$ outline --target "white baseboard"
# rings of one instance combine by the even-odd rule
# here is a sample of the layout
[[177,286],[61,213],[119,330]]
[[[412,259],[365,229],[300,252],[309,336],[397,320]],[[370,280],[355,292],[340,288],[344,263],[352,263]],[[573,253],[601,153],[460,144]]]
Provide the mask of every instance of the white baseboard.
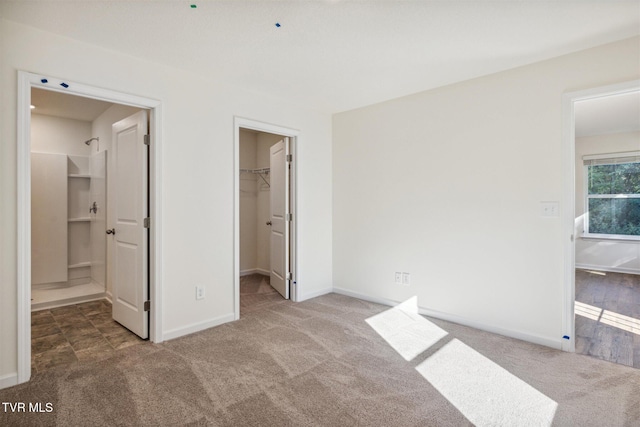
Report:
[[244,276],[254,274],[261,274],[266,276],[270,276],[270,272],[266,270],[258,268],[253,268],[255,269],[241,270],[239,273],[240,276]]
[[106,291],[105,294],[105,298],[108,302],[112,304],[112,293],[108,291]]
[[312,292],[302,294],[300,297],[297,302],[301,302],[307,300],[320,296],[334,292],[334,288],[327,288]]
[[104,292],[83,296],[73,297],[69,298],[65,298],[62,300],[51,301],[31,304],[31,310],[32,312],[61,307],[94,301],[101,300],[105,298],[105,293]]
[[640,274],[640,270],[632,268],[602,266],[596,265],[580,264],[576,263],[575,266],[576,269],[593,270],[597,271],[612,272],[630,274]]
[[18,384],[18,377],[17,373],[11,373],[13,374],[9,374],[1,376],[0,377],[0,389],[11,387]]
[[229,322],[235,320],[234,312],[229,314],[223,315],[215,318],[200,322],[195,323],[185,326],[177,328],[164,332],[163,336],[163,340],[170,340],[197,332]]
[[[419,313],[426,316],[448,321],[481,330],[545,346],[560,350],[562,344],[561,339],[554,340],[550,338],[509,329],[502,328],[494,325],[489,325],[481,323],[459,316],[434,310],[418,307]],[[362,294],[348,290],[334,287],[333,292],[344,295],[388,306],[395,306],[401,302],[384,298],[376,297]]]

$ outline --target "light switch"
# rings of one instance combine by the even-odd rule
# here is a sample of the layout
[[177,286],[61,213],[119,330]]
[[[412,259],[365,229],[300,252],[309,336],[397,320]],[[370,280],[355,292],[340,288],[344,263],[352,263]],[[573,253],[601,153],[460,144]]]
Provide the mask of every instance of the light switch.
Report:
[[541,216],[544,217],[559,217],[559,202],[541,202]]

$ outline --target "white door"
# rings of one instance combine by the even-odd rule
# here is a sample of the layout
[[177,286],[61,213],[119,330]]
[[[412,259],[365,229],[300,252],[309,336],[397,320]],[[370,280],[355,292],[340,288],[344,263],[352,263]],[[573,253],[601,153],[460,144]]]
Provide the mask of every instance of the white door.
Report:
[[111,213],[107,232],[109,243],[109,267],[113,306],[113,319],[121,324],[142,338],[148,338],[148,313],[143,309],[148,297],[148,271],[147,267],[148,245],[148,229],[144,227],[144,220],[148,215],[148,147],[144,143],[144,137],[147,132],[147,111],[141,111],[112,125],[112,142],[109,155],[109,167],[108,172],[109,192],[108,207]]
[[288,278],[289,266],[289,231],[290,219],[286,217],[289,212],[289,164],[286,159],[289,152],[289,139],[285,138],[270,148],[270,217],[271,223],[270,246],[270,285],[279,292],[285,299],[289,299],[289,282]]

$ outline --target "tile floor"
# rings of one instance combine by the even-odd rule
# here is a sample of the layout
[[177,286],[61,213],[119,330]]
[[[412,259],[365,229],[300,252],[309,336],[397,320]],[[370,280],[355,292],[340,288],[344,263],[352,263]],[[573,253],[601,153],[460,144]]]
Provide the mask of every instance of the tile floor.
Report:
[[117,350],[134,345],[148,343],[114,321],[111,314],[111,304],[105,300],[100,300],[62,307],[32,312],[31,316],[32,352],[32,372],[42,372],[49,369],[64,367],[72,364],[105,359],[114,355]]
[[[100,300],[62,307],[32,312],[32,372],[41,372],[56,368],[63,368],[73,364],[106,359],[116,354],[117,350],[134,345],[149,343],[149,341],[141,339],[113,320],[111,313],[111,304],[105,300]],[[240,283],[241,303],[241,313],[250,312],[266,305],[286,301],[269,285],[270,277],[257,274],[241,277]]]
[[576,314],[575,318],[576,352],[620,364],[640,368],[640,275],[582,270],[578,269],[576,273]]

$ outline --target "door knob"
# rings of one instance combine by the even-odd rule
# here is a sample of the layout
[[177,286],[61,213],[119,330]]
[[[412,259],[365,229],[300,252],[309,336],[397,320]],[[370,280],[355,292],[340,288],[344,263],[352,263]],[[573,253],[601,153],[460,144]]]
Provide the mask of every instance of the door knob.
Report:
[[106,230],[106,234],[111,234],[115,235],[115,228],[110,229]]
[[266,224],[267,225],[271,226],[272,225],[272,221],[267,221]]

